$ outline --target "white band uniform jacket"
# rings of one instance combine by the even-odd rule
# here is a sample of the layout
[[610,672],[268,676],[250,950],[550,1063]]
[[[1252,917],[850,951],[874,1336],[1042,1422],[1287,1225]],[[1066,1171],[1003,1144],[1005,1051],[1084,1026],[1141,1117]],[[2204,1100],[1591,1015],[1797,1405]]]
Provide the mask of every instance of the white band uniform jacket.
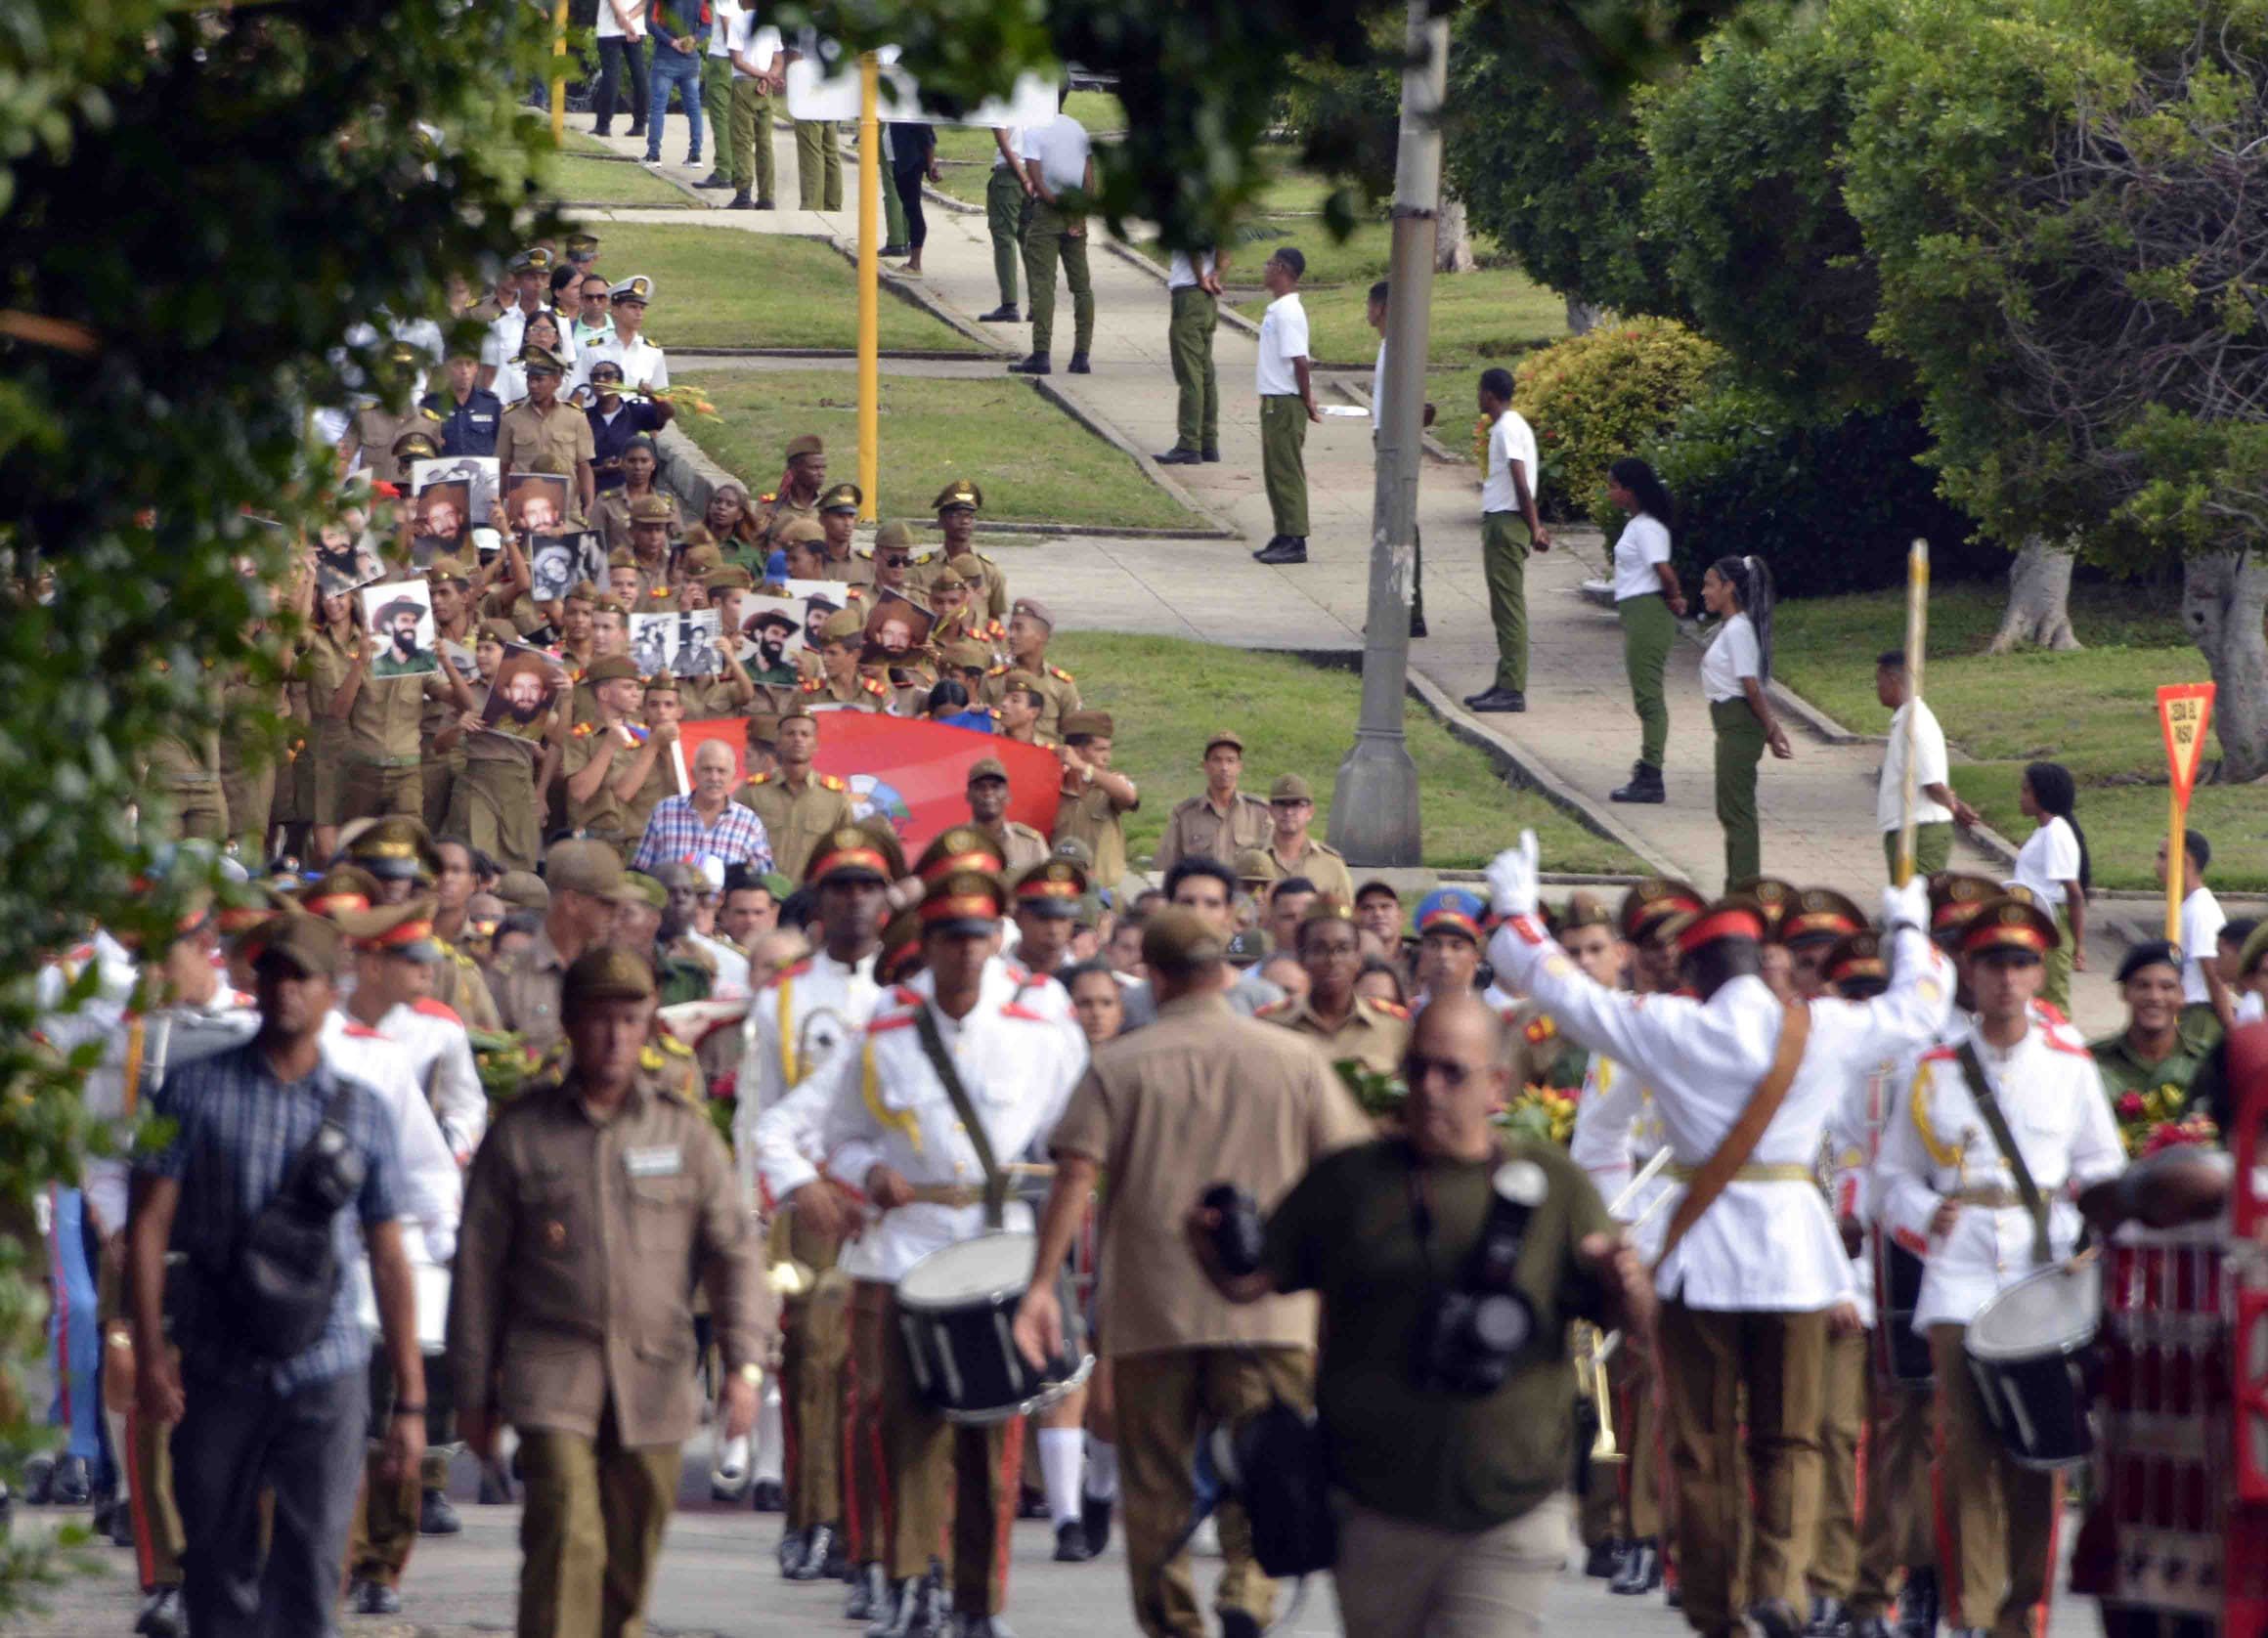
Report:
[[[1887,1131],[1879,1161],[1882,1227],[1927,1261],[1912,1326],[1918,1333],[1937,1323],[1967,1324],[1988,1298],[2033,1270],[2033,1226],[2024,1209],[1964,1205],[1944,1237],[1930,1239],[1929,1224],[1942,1198],[1966,1188],[2015,1188],[2014,1179],[1972,1094],[1956,1049],[1972,1032],[1963,1027],[1921,1057],[1899,1114]],[[2050,1244],[2055,1258],[2070,1256],[2081,1224],[2071,1195],[2124,1169],[2124,1150],[2092,1056],[2072,1031],[2033,1018],[2023,1039],[2005,1051],[1977,1040],[1977,1054],[2033,1181],[2050,1203]]]
[[444,1138],[460,1167],[468,1161],[486,1129],[489,1105],[472,1058],[467,1030],[459,1015],[444,1003],[426,996],[409,1005],[397,1005],[378,1021],[378,1033],[403,1048],[410,1056],[413,1078],[432,1103]]
[[744,1186],[752,1201],[769,1208],[817,1178],[824,1155],[823,1130],[832,1085],[824,1072],[866,1025],[883,991],[873,975],[874,954],[844,965],[821,951],[780,972],[752,1002],[744,1029],[744,1049],[738,1065],[733,1136]]
[[1877,1310],[1873,1262],[1876,1209],[1882,1191],[1876,1164],[1887,1124],[1899,1109],[1898,1092],[1910,1077],[1911,1056],[1897,1061],[1885,1060],[1869,1066],[1861,1060],[1849,1064],[1847,1089],[1828,1122],[1826,1138],[1829,1154],[1831,1206],[1838,1221],[1848,1218],[1860,1225],[1860,1243],[1851,1259],[1856,1290],[1854,1300],[1862,1324],[1870,1328],[1876,1323]]
[[[1916,928],[1903,926],[1897,934],[1896,980],[1883,996],[1864,1003],[1823,999],[1810,1003],[1810,1037],[1792,1085],[1747,1164],[1802,1167],[1802,1179],[1732,1182],[1656,1270],[1657,1292],[1691,1309],[1713,1312],[1816,1312],[1853,1299],[1853,1271],[1815,1177],[1825,1123],[1847,1085],[1849,1062],[1874,1062],[1934,1038],[1949,1011],[1952,985],[1942,957]],[[1491,940],[1489,954],[1496,970],[1529,993],[1576,1043],[1619,1060],[1652,1088],[1676,1166],[1698,1168],[1720,1146],[1772,1064],[1785,1013],[1762,978],[1740,975],[1707,1000],[1606,990],[1582,972],[1532,916],[1507,920]]]
[[[1631,1185],[1635,1172],[1650,1161],[1666,1141],[1656,1102],[1643,1082],[1624,1065],[1593,1052],[1587,1065],[1570,1142],[1570,1157],[1587,1172],[1611,1211],[1618,1196]],[[1636,1224],[1631,1237],[1640,1256],[1651,1264],[1667,1229],[1668,1208],[1648,1211],[1660,1197],[1676,1188],[1664,1168],[1614,1214],[1624,1224]]]
[[[829,1072],[833,1090],[824,1132],[829,1174],[861,1190],[875,1165],[888,1165],[913,1185],[959,1185],[981,1190],[984,1176],[976,1149],[921,1043],[916,1008],[931,1004],[943,1043],[1000,1166],[1044,1145],[1087,1062],[1088,1050],[1062,985],[994,957],[985,964],[978,1004],[958,1021],[934,1009],[935,973],[927,970],[884,995],[854,1053],[840,1055]],[[983,1207],[916,1202],[887,1213],[861,1236],[852,1272],[859,1278],[893,1284],[925,1256],[986,1231]],[[1031,1210],[1010,1194],[1003,1227],[1030,1230]]]

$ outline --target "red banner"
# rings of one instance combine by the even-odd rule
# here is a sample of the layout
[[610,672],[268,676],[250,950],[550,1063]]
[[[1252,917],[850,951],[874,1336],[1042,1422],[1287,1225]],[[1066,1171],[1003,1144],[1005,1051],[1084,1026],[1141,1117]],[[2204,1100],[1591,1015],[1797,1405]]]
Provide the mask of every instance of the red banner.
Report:
[[[1063,765],[1049,750],[933,721],[846,710],[819,713],[820,733],[814,767],[850,783],[860,818],[877,811],[891,820],[910,860],[941,831],[970,817],[966,795],[969,768],[981,758],[993,756],[1007,768],[1011,793],[1006,816],[1051,837],[1058,804]],[[683,721],[680,730],[688,767],[699,745],[712,741],[724,745],[734,755],[737,778],[746,778],[744,717]]]

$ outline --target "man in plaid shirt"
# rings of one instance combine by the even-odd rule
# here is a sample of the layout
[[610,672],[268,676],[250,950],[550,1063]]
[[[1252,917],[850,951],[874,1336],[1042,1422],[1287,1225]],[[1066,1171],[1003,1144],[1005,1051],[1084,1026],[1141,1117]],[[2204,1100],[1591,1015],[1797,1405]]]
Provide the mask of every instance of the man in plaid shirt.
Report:
[[[271,1630],[326,1638],[333,1632],[345,1543],[370,1431],[367,1381],[371,1351],[344,1275],[355,1264],[357,1228],[367,1242],[385,1346],[400,1390],[384,1439],[389,1472],[415,1471],[424,1444],[423,1371],[415,1331],[414,1285],[397,1220],[404,1185],[394,1133],[376,1093],[340,1075],[324,1056],[321,1030],[333,1005],[342,935],[335,924],[294,910],[251,930],[261,1025],[253,1040],[168,1075],[153,1103],[172,1132],[164,1146],[136,1160],[128,1229],[130,1289],[142,1413],[173,1424],[174,1484],[186,1536],[183,1598],[191,1631],[200,1635]],[[282,1358],[264,1352],[230,1299],[232,1259],[250,1227],[319,1129],[341,1087],[350,1089],[335,1118],[364,1171],[359,1192],[335,1214],[332,1228],[340,1274],[321,1335],[305,1350]],[[188,1254],[169,1338],[163,1310],[166,1252],[175,1244]],[[275,1494],[272,1543],[262,1559],[259,1496],[264,1487]]]
[[692,765],[693,795],[668,797],[656,805],[630,865],[631,870],[659,878],[663,865],[703,853],[719,857],[727,868],[746,863],[756,875],[772,871],[773,858],[764,825],[752,810],[730,800],[735,771],[731,750],[721,742],[708,741],[696,749]]

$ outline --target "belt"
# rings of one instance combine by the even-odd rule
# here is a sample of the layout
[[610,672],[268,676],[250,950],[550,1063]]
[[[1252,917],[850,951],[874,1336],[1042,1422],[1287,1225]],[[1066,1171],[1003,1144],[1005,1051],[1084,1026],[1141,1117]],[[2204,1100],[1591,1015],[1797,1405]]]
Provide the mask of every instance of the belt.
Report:
[[[1811,1166],[1800,1163],[1750,1163],[1740,1167],[1732,1175],[1731,1182],[1764,1183],[1804,1183],[1817,1185],[1817,1174]],[[1689,1183],[1698,1175],[1701,1168],[1673,1163],[1666,1168],[1667,1175],[1675,1182]]]
[[962,1208],[984,1204],[985,1195],[982,1187],[963,1185],[922,1185],[909,1187],[913,1202]]
[[2023,1207],[2023,1200],[2013,1188],[2000,1185],[1961,1187],[1943,1197],[1948,1201],[1962,1205],[1987,1209],[2015,1209]]

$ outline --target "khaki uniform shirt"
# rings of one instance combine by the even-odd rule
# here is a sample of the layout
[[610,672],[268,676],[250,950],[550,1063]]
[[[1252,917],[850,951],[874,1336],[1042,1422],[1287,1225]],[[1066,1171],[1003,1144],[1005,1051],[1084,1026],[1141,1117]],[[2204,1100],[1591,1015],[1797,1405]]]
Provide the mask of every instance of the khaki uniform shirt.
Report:
[[836,776],[810,773],[800,790],[791,789],[782,775],[776,772],[752,776],[735,795],[735,799],[755,812],[764,825],[776,869],[792,883],[800,884],[813,849],[831,831],[853,823],[853,806],[847,783]]
[[416,766],[421,760],[420,727],[428,673],[387,677],[367,670],[346,716],[345,757],[349,761],[385,766]]
[[1333,1064],[1350,1059],[1376,1073],[1398,1074],[1413,1028],[1410,1012],[1398,1005],[1356,996],[1352,1012],[1335,1029],[1328,1027],[1305,998],[1290,998],[1261,1009],[1254,1016],[1318,1040]]
[[448,1328],[450,1361],[461,1405],[494,1408],[514,1425],[594,1437],[610,1403],[626,1446],[675,1446],[695,1432],[701,1408],[690,1300],[696,1279],[704,1283],[725,1369],[763,1363],[774,1327],[772,1308],[729,1157],[706,1113],[662,1090],[659,1049],[648,1049],[649,1063],[620,1110],[600,1118],[581,1100],[572,1078],[541,1077],[502,1109],[476,1152],[467,1180]]
[[1342,854],[1334,848],[1310,837],[1303,854],[1295,864],[1286,860],[1277,852],[1272,840],[1260,848],[1271,868],[1270,882],[1296,877],[1304,878],[1314,883],[1319,894],[1331,897],[1351,906],[1355,897],[1355,886]]
[[[500,420],[497,451],[502,482],[507,486],[513,472],[532,472],[546,458],[558,463],[562,471],[571,476],[578,472],[578,463],[594,459],[594,444],[586,412],[557,401],[548,414],[539,411],[531,401],[506,411]],[[579,493],[570,485],[569,505],[575,505]]]
[[605,754],[609,759],[608,773],[595,794],[587,800],[579,800],[570,793],[566,798],[570,825],[586,829],[601,837],[633,839],[639,833],[631,829],[632,804],[624,802],[613,788],[645,748],[624,743],[621,736],[602,723],[595,723],[589,734],[572,734],[567,742],[561,770],[569,778],[586,768],[594,758]]
[[[981,567],[983,582],[981,588],[974,588],[970,608],[997,625],[1008,618],[1011,607],[1004,572],[998,563],[982,553],[973,553]],[[940,549],[915,565],[912,580],[925,586],[943,574],[947,559],[946,553]]]
[[1083,1156],[1107,1170],[1097,1291],[1103,1309],[1098,1329],[1112,1357],[1185,1349],[1248,1345],[1312,1348],[1318,1313],[1312,1299],[1291,1296],[1234,1306],[1215,1291],[1185,1243],[1181,1227],[1197,1193],[1210,1178],[1234,1179],[1270,1210],[1320,1155],[1369,1138],[1373,1128],[1319,1050],[1286,1030],[1236,1016],[1218,994],[1167,1001],[1150,1026],[1100,1045],[1050,1141],[1055,1153]]
[[[1071,673],[1044,662],[1035,675],[1044,702],[1034,728],[1036,733],[1061,740],[1063,714],[1081,710],[1080,697]],[[986,672],[982,695],[983,703],[997,706],[1005,695],[1007,675],[1019,668],[1012,662],[996,666]]]
[[[819,522],[818,496],[807,504],[796,504],[783,494],[770,500],[756,502],[753,514],[760,541],[767,550],[774,544],[773,536],[778,529],[794,519],[806,519],[815,524]],[[831,573],[825,578],[849,580],[850,576]]]
[[541,1058],[564,1038],[560,1008],[565,963],[550,937],[547,924],[538,929],[531,944],[502,961],[491,971],[491,990],[501,1027],[519,1035],[531,1054]]
[[398,415],[381,406],[373,405],[357,411],[354,423],[354,432],[361,460],[379,481],[398,484],[408,483],[410,476],[410,462],[397,458],[392,452],[392,446],[404,431],[419,427],[421,423],[416,413]]
[[1090,784],[1074,794],[1061,796],[1052,841],[1058,842],[1073,838],[1086,845],[1093,859],[1091,879],[1098,887],[1114,889],[1129,871],[1121,812],[1109,793]]
[[1225,817],[1214,808],[1207,794],[1184,799],[1173,808],[1153,859],[1156,869],[1163,872],[1184,857],[1210,857],[1232,867],[1239,851],[1265,847],[1273,835],[1273,821],[1267,802],[1240,791]]
[[2159,1095],[2159,1105],[2171,1116],[2186,1107],[2191,1084],[2210,1054],[2210,1049],[2200,1050],[2178,1030],[2172,1052],[2160,1059],[2146,1062],[2130,1044],[2124,1031],[2088,1044],[2115,1114],[2123,1094]]
[[[621,487],[600,492],[594,502],[589,520],[591,527],[601,532],[607,552],[632,545],[632,527],[630,510],[631,501]],[[652,492],[670,502],[672,507],[670,533],[673,539],[682,533],[682,521],[675,497],[656,489]],[[641,572],[641,588],[648,588],[654,582]]]
[[1050,841],[1033,828],[1009,819],[992,837],[1002,844],[1006,869],[1012,873],[1044,861],[1050,854]]
[[821,675],[809,676],[797,685],[797,698],[806,706],[813,707],[829,704],[849,706],[881,713],[890,712],[894,699],[891,688],[860,671],[850,684],[838,685]]
[[495,1032],[500,1026],[496,1005],[478,966],[471,958],[445,940],[439,940],[445,958],[433,967],[433,998],[454,1010],[468,1030]]

